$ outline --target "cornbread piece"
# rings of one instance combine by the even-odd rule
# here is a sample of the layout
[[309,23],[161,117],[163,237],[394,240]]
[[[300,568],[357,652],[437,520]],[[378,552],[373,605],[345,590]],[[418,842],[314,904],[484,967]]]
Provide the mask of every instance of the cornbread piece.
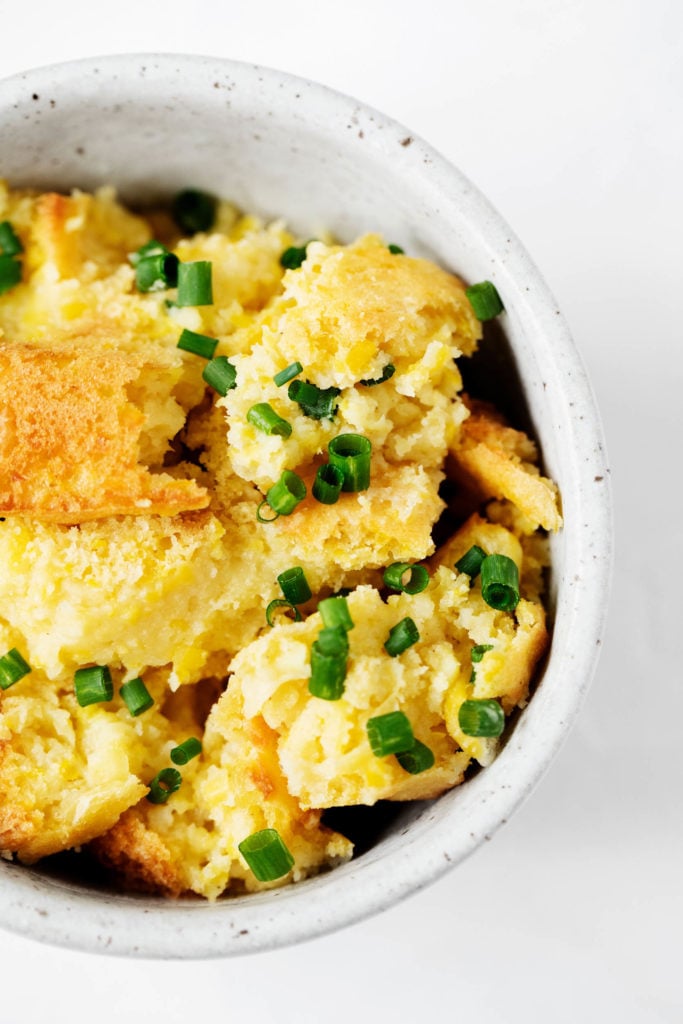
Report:
[[169,514],[205,508],[210,496],[192,480],[177,480],[165,473],[153,475],[138,462],[142,436],[148,417],[129,397],[131,389],[144,389],[143,373],[150,375],[166,406],[161,415],[177,429],[185,419],[169,393],[178,376],[169,365],[146,366],[131,355],[109,351],[95,352],[68,345],[52,348],[5,344],[0,347],[0,512],[69,524],[120,514]]

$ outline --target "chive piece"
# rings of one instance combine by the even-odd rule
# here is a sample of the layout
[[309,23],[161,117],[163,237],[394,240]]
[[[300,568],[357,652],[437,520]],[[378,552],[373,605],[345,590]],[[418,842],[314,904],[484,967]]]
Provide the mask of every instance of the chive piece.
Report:
[[328,463],[322,465],[318,468],[312,490],[313,496],[319,502],[325,504],[333,504],[337,502],[342,488],[343,480],[343,473],[335,466]]
[[178,267],[177,282],[178,286],[177,303],[179,307],[211,305],[213,301],[212,282],[212,263],[208,261],[181,262]]
[[306,258],[307,249],[307,245],[299,247],[292,246],[283,251],[280,257],[280,263],[283,268],[288,269],[296,269],[300,268]]
[[5,690],[11,687],[21,679],[32,671],[31,667],[25,660],[16,648],[12,648],[4,655],[0,659],[0,689]]
[[353,433],[339,435],[328,443],[329,462],[340,470],[343,476],[342,491],[347,492],[355,492],[365,490],[369,487],[370,481],[371,457],[372,446],[370,440],[363,436]]
[[10,221],[7,220],[0,223],[0,252],[7,256],[15,256],[21,254],[24,250],[23,244],[17,235]]
[[476,737],[497,737],[502,734],[505,722],[504,712],[498,701],[491,699],[472,699],[462,702],[458,712],[458,719],[461,730],[466,735]]
[[465,293],[470,302],[475,315],[480,321],[486,321],[494,318],[504,311],[504,306],[497,290],[491,281],[486,280],[468,287]]
[[311,674],[308,686],[309,691],[313,696],[327,700],[337,700],[341,698],[345,689],[345,681],[347,670],[347,651],[343,649],[337,649],[334,653],[328,654],[324,653],[324,649],[329,649],[330,643],[327,637],[321,647],[316,640],[311,647]]
[[171,253],[163,253],[157,255],[149,256],[142,259],[136,264],[136,282],[139,292],[157,292],[174,286],[178,283],[179,263],[178,257]]
[[74,687],[78,704],[83,707],[112,700],[113,696],[113,684],[109,667],[96,665],[76,670],[74,677]]
[[405,770],[411,774],[418,774],[433,767],[435,760],[434,755],[430,748],[420,741],[416,739],[414,745],[410,750],[399,753],[396,756],[400,764]]
[[271,508],[280,515],[289,515],[306,496],[306,486],[302,479],[293,471],[285,470],[282,474],[278,482],[269,489],[266,495],[266,501]]
[[396,657],[413,645],[420,639],[419,631],[413,619],[408,616],[401,620],[391,629],[388,637],[384,644],[387,653],[392,657]]
[[429,582],[429,574],[425,566],[395,562],[384,571],[383,577],[385,584],[395,590],[413,595],[420,593],[425,590]]
[[368,387],[372,387],[382,383],[391,378],[395,372],[395,366],[391,363],[387,363],[384,368],[381,377],[374,379],[362,379],[359,383],[363,386]]
[[10,256],[4,255],[0,255],[0,296],[21,282],[22,276],[22,263]]
[[398,245],[391,242],[387,247],[390,253],[395,254],[404,254],[404,249]]
[[303,568],[299,566],[295,566],[283,572],[276,577],[285,598],[294,605],[303,604],[311,598],[312,593],[304,572]]
[[267,828],[254,833],[249,836],[238,845],[239,851],[257,880],[261,882],[267,882],[274,881],[288,874],[294,865],[294,859],[278,832],[274,829]]
[[511,611],[515,609],[520,599],[519,586],[519,575],[516,563],[506,555],[489,555],[481,562],[481,584],[483,600],[492,608],[504,611]]
[[477,645],[472,647],[471,652],[471,662],[476,663],[481,662],[484,654],[488,651],[493,649],[493,644],[484,644],[482,645]]
[[347,600],[345,596],[337,595],[320,601],[316,609],[321,615],[324,626],[330,628],[341,627],[347,631],[353,629],[354,625],[348,606]]
[[185,189],[178,193],[174,198],[171,209],[172,217],[179,228],[187,234],[194,234],[200,231],[207,231],[214,225],[216,215],[217,201],[215,197],[203,191],[192,189]]
[[190,737],[170,751],[170,759],[175,765],[182,766],[186,764],[201,753],[202,747],[200,740],[194,737]]
[[325,627],[318,634],[314,644],[319,653],[325,656],[336,657],[348,655],[349,645],[347,630],[340,626],[334,627]]
[[218,344],[218,339],[213,338],[184,328],[177,343],[178,348],[206,358],[207,360],[211,360]]
[[288,389],[288,397],[299,405],[302,411],[307,417],[319,420],[325,418],[332,419],[337,411],[336,399],[341,392],[338,388],[332,387],[321,389],[307,381],[293,380]]
[[170,251],[165,245],[153,239],[142,245],[136,252],[129,254],[128,259],[134,268],[143,260],[147,258],[171,254]]
[[469,576],[474,579],[480,572],[482,562],[486,556],[485,551],[477,545],[474,545],[456,562],[454,566],[458,573],[463,573]]
[[154,701],[146,687],[142,679],[138,677],[121,685],[119,692],[129,711],[132,716],[136,717],[149,709],[154,705]]
[[247,412],[247,419],[254,427],[268,435],[278,435],[286,438],[290,436],[292,432],[292,427],[290,423],[278,415],[268,402],[254,404]]
[[297,361],[292,363],[273,377],[274,382],[278,388],[279,387],[289,382],[299,375],[302,372],[303,368],[301,363]]
[[371,718],[365,723],[369,742],[373,752],[378,757],[383,757],[393,754],[403,753],[412,749],[416,743],[410,721],[403,711],[396,711]]
[[270,627],[275,627],[274,614],[278,609],[291,610],[294,614],[294,621],[301,621],[302,617],[297,607],[291,601],[284,599],[273,599],[268,605],[266,609],[266,621]]
[[149,783],[149,792],[147,795],[147,800],[155,804],[164,804],[169,799],[170,795],[179,789],[183,778],[177,769],[169,767],[161,770]]
[[[257,508],[256,515],[257,521],[263,523],[271,523],[279,518],[279,513],[273,510],[266,499],[263,499],[259,504]],[[268,516],[264,516],[261,511],[264,507],[270,509],[272,514]]]
[[226,356],[218,356],[210,360],[203,370],[202,374],[203,380],[220,395],[224,397],[228,391],[236,387],[236,379],[237,373],[235,367]]

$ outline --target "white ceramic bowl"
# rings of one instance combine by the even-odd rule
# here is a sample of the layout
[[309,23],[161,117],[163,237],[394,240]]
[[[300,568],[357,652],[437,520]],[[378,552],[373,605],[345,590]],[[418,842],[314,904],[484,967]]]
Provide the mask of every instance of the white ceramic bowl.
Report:
[[416,255],[426,255],[471,281],[493,279],[505,301],[506,313],[499,323],[509,343],[532,427],[541,445],[545,468],[561,487],[565,527],[552,546],[551,610],[554,620],[551,652],[533,697],[493,765],[435,802],[403,807],[367,853],[326,875],[264,894],[208,903],[115,895],[35,869],[0,861],[0,924],[23,935],[81,949],[128,955],[190,958],[229,955],[284,945],[329,931],[385,908],[440,876],[493,834],[530,792],[556,754],[576,714],[594,670],[604,621],[611,555],[610,502],[600,423],[585,372],[556,304],[526,252],[482,195],[451,165],[408,130],[361,103],[303,80],[259,67],[210,58],[166,55],[132,55],[82,61],[31,71],[0,83],[0,111],[3,133],[0,174],[14,184],[66,190],[115,183],[124,199],[138,204],[170,195],[185,185],[207,189],[267,217],[282,216],[305,237],[325,228],[344,241],[372,229]]

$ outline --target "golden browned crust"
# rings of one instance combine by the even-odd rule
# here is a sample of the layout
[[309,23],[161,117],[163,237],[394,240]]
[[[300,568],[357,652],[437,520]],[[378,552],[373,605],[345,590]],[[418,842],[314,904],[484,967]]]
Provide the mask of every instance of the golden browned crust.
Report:
[[94,351],[68,344],[48,348],[19,345],[0,345],[0,514],[27,516],[68,525],[117,514],[175,514],[208,506],[208,493],[191,480],[176,480],[166,474],[153,475],[138,463],[139,441],[146,417],[129,399],[126,390],[139,376],[143,363],[142,359],[118,351]]
[[177,897],[184,891],[184,885],[179,871],[173,861],[172,855],[159,835],[148,828],[132,808],[123,814],[114,827],[90,844],[91,850],[104,866],[114,871],[126,888]]

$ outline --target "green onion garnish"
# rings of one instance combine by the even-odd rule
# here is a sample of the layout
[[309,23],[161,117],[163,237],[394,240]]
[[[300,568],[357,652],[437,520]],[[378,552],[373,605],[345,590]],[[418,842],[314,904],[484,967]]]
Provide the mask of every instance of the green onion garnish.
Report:
[[179,229],[188,234],[193,234],[200,231],[207,231],[212,227],[215,221],[217,202],[216,198],[202,190],[186,189],[176,195],[173,201],[171,209],[172,216]]
[[306,496],[306,486],[302,479],[293,471],[285,470],[277,483],[268,490],[265,500],[270,507],[279,515],[289,515]]
[[142,679],[138,677],[121,685],[120,690],[120,695],[124,701],[131,715],[136,717],[152,707],[154,702]]
[[213,301],[212,282],[212,263],[208,260],[179,263],[177,281],[178,286],[177,303],[179,307],[211,305]]
[[403,753],[412,749],[415,744],[415,739],[410,722],[404,712],[397,711],[370,718],[367,722],[366,727],[369,742],[373,752],[378,757],[383,757],[393,754]]
[[324,656],[339,657],[348,653],[349,647],[348,635],[347,630],[340,626],[335,627],[325,627],[318,634],[314,643],[317,650]]
[[289,382],[299,375],[303,369],[301,362],[296,361],[277,373],[273,379],[275,384],[279,387]]
[[322,504],[333,504],[337,502],[342,488],[343,480],[343,473],[335,466],[328,463],[322,465],[318,468],[312,490],[313,497]]
[[482,595],[485,601],[489,606],[501,611],[511,611],[515,609],[520,599],[519,586],[519,575],[516,563],[506,555],[489,555],[481,562],[481,583]]
[[493,649],[493,645],[488,644],[472,646],[471,653],[471,662],[476,663],[481,662],[485,653],[488,651]]
[[387,653],[392,657],[396,657],[413,645],[420,639],[419,631],[413,619],[408,616],[401,620],[391,629],[388,637],[384,644]]
[[299,405],[304,415],[314,419],[333,418],[337,410],[336,398],[341,394],[340,389],[333,387],[322,389],[306,381],[293,380],[288,389],[288,397]]
[[129,254],[128,259],[134,268],[144,259],[158,256],[169,255],[170,251],[165,245],[155,240],[151,240],[144,244],[135,252]]
[[466,293],[476,317],[481,321],[493,319],[503,311],[504,307],[498,292],[491,281],[483,281],[467,288]]
[[181,349],[211,360],[219,340],[184,328],[177,343],[177,347]]
[[[275,521],[279,518],[279,514],[272,509],[266,499],[263,499],[257,507],[256,514],[257,521],[263,523],[271,523]],[[264,515],[262,509],[268,509],[270,510],[269,514]]]
[[4,294],[16,285],[20,283],[22,278],[22,263],[10,256],[4,255],[0,255],[0,295]]
[[366,387],[372,387],[382,383],[391,378],[395,372],[395,366],[391,363],[387,363],[383,369],[381,377],[374,379],[361,379],[359,383]]
[[404,254],[404,250],[398,245],[391,242],[387,247],[390,253],[395,254]]
[[32,671],[30,666],[25,660],[17,649],[13,648],[0,658],[0,689],[5,690],[11,687],[22,678]]
[[455,568],[457,572],[467,574],[473,579],[479,574],[482,562],[486,556],[485,551],[477,545],[473,545],[455,564]]
[[76,670],[74,677],[74,687],[78,704],[83,707],[112,700],[113,696],[113,684],[110,671],[108,666],[93,666]]
[[312,644],[311,653],[311,674],[308,686],[309,691],[313,696],[327,700],[337,700],[341,698],[344,692],[347,669],[347,651],[338,640],[332,653],[326,654],[324,650],[329,650],[331,645],[331,639],[328,635],[324,640],[321,646],[317,640]]
[[23,244],[17,235],[10,221],[7,220],[0,223],[0,253],[9,256],[15,256],[21,254],[24,250]]
[[396,754],[397,759],[403,768],[411,774],[418,774],[434,766],[435,760],[434,755],[430,748],[420,741],[416,739],[413,746],[410,750]]
[[293,612],[294,621],[301,621],[302,617],[297,607],[291,601],[284,599],[274,599],[268,605],[266,609],[266,621],[270,627],[275,627],[275,613],[280,609]]
[[178,257],[167,252],[140,259],[136,266],[135,272],[137,288],[142,292],[157,292],[174,286],[178,283],[179,265]]
[[312,593],[304,572],[303,567],[296,566],[286,570],[277,576],[277,579],[285,598],[294,605],[303,604],[311,598]]
[[463,702],[459,708],[458,719],[461,730],[466,735],[476,737],[496,737],[502,734],[505,722],[505,717],[501,705],[494,699],[471,699]]
[[367,489],[370,483],[371,455],[372,446],[370,440],[361,435],[350,433],[339,435],[328,443],[329,463],[340,470],[343,476],[342,491],[347,492],[355,492]]
[[170,758],[173,763],[180,766],[186,765],[189,761],[200,754],[202,750],[202,745],[199,739],[194,737],[190,737],[170,751]]
[[337,595],[323,600],[319,602],[317,609],[321,616],[325,627],[332,628],[340,627],[345,630],[350,630],[354,628],[354,624],[349,610],[347,600],[345,596]]
[[166,803],[172,793],[176,792],[180,787],[182,780],[181,774],[177,769],[168,767],[162,770],[153,778],[149,784],[150,791],[147,795],[147,800],[155,804],[161,804]]
[[254,404],[247,412],[247,419],[254,427],[268,435],[276,435],[284,437],[289,437],[292,432],[292,427],[290,423],[278,415],[268,402]]
[[300,268],[306,258],[307,245],[299,247],[293,246],[288,248],[280,255],[280,263],[283,268],[288,269],[296,269]]
[[206,383],[210,385],[219,395],[225,396],[227,392],[236,386],[236,369],[226,356],[219,356],[212,359],[203,369],[202,376]]
[[259,882],[268,882],[276,880],[288,874],[294,865],[294,859],[278,832],[274,829],[264,829],[249,836],[238,845],[239,850],[250,869]]
[[429,574],[426,568],[420,565],[395,562],[384,571],[383,577],[385,584],[395,590],[413,595],[420,593],[425,590],[429,582]]

